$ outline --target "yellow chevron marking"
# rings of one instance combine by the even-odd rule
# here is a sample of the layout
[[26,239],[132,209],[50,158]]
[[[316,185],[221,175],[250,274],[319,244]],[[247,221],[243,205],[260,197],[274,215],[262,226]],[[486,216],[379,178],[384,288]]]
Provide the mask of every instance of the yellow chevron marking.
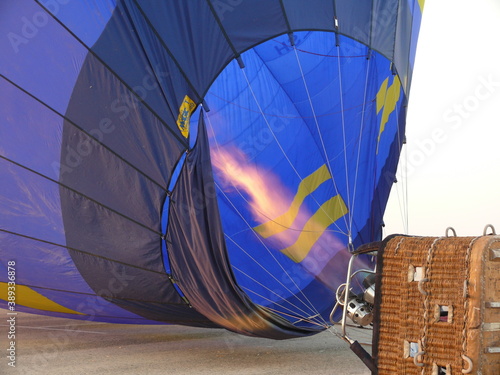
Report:
[[[57,312],[81,315],[86,315],[67,308],[49,299],[30,288],[26,286],[17,284],[15,287],[15,301],[16,305],[20,305],[40,310],[46,311]],[[0,298],[7,301],[8,291],[8,284],[4,282],[0,282]]]
[[376,100],[377,114],[383,109],[380,124],[380,128],[377,143],[377,154],[378,152],[378,145],[380,141],[381,136],[389,119],[389,116],[395,111],[397,103],[400,97],[401,91],[401,84],[399,78],[395,75],[392,85],[388,87],[388,78],[382,83],[378,92],[376,96]]
[[331,178],[331,176],[326,165],[324,165],[310,175],[303,179],[299,185],[297,192],[287,212],[283,214],[275,219],[262,224],[254,228],[257,233],[264,238],[267,238],[271,236],[282,232],[290,228],[299,213],[300,207],[307,196],[313,192],[324,182]]
[[378,92],[376,96],[376,109],[377,115],[383,107],[385,103],[385,101],[387,90],[388,82],[389,78],[386,78],[381,85]]
[[302,230],[300,235],[294,244],[280,251],[297,263],[301,262],[307,255],[311,249],[328,227],[334,222],[346,214],[348,210],[341,196],[337,195],[332,198],[323,204],[307,222]]

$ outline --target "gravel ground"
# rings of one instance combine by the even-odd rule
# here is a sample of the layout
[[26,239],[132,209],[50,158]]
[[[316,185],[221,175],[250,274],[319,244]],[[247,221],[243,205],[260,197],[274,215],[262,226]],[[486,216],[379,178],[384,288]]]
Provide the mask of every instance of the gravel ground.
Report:
[[[0,374],[12,375],[23,374],[31,375],[44,374],[56,375],[155,374],[239,374],[269,374],[275,375],[310,374],[361,375],[370,373],[361,361],[351,352],[346,344],[332,333],[327,331],[312,337],[280,341],[252,338],[235,334],[222,329],[206,329],[176,326],[150,326],[110,324],[62,319],[18,313],[16,323],[15,368],[8,365],[10,359],[4,354],[0,358]],[[4,353],[9,353],[7,310],[0,310],[5,318],[0,321],[0,343]],[[366,332],[357,332],[358,337],[370,341]]]

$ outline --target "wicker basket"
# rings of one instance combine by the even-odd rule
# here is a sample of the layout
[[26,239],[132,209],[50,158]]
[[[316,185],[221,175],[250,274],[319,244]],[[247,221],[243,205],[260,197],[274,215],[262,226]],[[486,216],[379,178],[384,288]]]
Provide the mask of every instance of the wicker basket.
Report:
[[378,253],[377,295],[376,300],[373,355],[380,374],[458,374],[467,373],[489,375],[500,375],[500,319],[500,236],[464,237],[420,237],[394,236],[384,242]]

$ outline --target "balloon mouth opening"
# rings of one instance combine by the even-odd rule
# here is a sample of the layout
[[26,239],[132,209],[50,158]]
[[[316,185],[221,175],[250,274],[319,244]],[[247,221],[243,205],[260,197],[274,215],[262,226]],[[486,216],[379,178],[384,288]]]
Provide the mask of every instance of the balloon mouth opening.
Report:
[[218,201],[230,260],[236,281],[255,303],[269,308],[298,326],[314,327],[326,325],[327,317],[335,301],[334,291],[344,280],[349,255],[346,248],[350,209],[332,174],[332,163],[341,160],[339,155],[325,154],[326,140],[340,136],[338,129],[333,132],[328,128],[329,124],[342,122],[342,95],[339,91],[339,70],[349,68],[349,64],[362,65],[368,54],[367,47],[344,37],[342,48],[338,48],[336,34],[329,32],[305,31],[294,33],[294,46],[286,34],[265,42],[242,54],[241,58],[230,63],[213,83],[205,98],[210,108],[206,122]]

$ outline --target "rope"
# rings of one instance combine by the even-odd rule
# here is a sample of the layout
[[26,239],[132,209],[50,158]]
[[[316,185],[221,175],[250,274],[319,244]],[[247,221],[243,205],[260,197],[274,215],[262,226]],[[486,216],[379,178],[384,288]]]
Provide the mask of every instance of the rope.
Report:
[[295,173],[299,178],[302,182],[302,179],[296,168],[293,165],[293,164],[285,151],[282,146],[280,142],[276,136],[265,115],[258,101],[247,75],[246,74],[245,69],[241,69],[253,98],[263,118],[279,148],[287,161]]
[[[284,156],[287,161],[295,173],[302,182],[303,179],[293,164],[280,143],[268,121],[259,103],[244,69],[241,69],[246,80],[248,86],[251,92],[252,96],[258,107],[260,112],[263,117],[265,122],[273,137]],[[324,212],[337,228],[341,233],[342,230],[335,221],[333,221],[328,212],[326,212],[322,206],[317,200],[314,195],[310,195],[321,210]],[[333,174],[331,168],[328,164],[329,170],[338,196],[338,191]],[[316,123],[317,125],[317,119],[315,119]],[[346,220],[344,214],[343,218]],[[326,161],[328,162],[328,157]],[[346,226],[347,228],[347,221]]]
[[[403,229],[405,234],[408,234],[407,228],[405,220],[405,216],[404,205],[405,199],[404,201],[404,196],[401,198],[399,189],[396,186],[396,193],[398,201],[398,204],[400,208],[400,212],[401,220],[403,224]],[[403,204],[402,202],[403,200]]]
[[[319,314],[319,312],[300,289],[291,276],[280,263],[269,248],[265,244],[261,238],[253,229],[243,215],[224,192],[219,185],[215,182],[217,188],[248,227],[271,256],[284,272],[286,276],[290,279],[295,286],[301,293],[310,305],[309,306],[299,298],[297,299],[304,304],[304,306],[314,312]],[[296,294],[288,288],[273,275],[261,264],[246,251],[229,236],[225,235],[232,242],[246,255],[252,260],[292,295]],[[209,115],[207,117],[207,122],[214,136],[214,140],[217,150],[221,150],[215,135],[214,129]],[[239,189],[238,189],[231,180],[231,184],[241,197],[248,203],[246,199]],[[297,306],[292,304],[297,309],[305,312]],[[306,314],[307,317],[310,314]]]
[[[216,186],[222,194],[230,204],[236,212],[249,228],[258,240],[264,247],[278,265],[304,298],[309,305],[309,306],[303,301],[299,299],[307,308],[310,308],[313,313],[318,314],[320,313],[316,308],[295,282],[295,281],[283,266],[277,259],[267,245],[263,241],[259,235],[254,231],[248,222],[241,213],[229,199],[217,183],[215,183]],[[255,262],[271,276],[275,280],[284,288],[292,294],[297,295],[293,292],[282,283],[273,275],[261,264],[240,246],[230,236],[226,235],[226,237],[232,241],[235,245]],[[307,314],[308,317],[310,314]]]
[[[312,311],[319,314],[319,311],[315,307],[309,300],[306,295],[302,292],[291,276],[286,270],[280,263],[269,248],[265,244],[262,239],[253,229],[240,211],[236,207],[231,201],[228,196],[224,193],[220,186],[215,182],[215,184],[224,197],[228,201],[235,211],[245,223],[248,227],[271,256],[284,272],[294,285],[301,293],[305,299],[310,305],[309,307],[304,301],[300,300],[307,308],[311,308],[311,312]],[[291,294],[296,294],[293,292],[284,285],[273,275],[230,237],[226,235],[238,248],[263,269],[282,286]],[[208,123],[211,130],[214,135],[214,141],[218,150],[220,150],[210,118],[210,116],[207,116]],[[244,196],[231,180],[231,184],[242,198],[246,200]],[[296,306],[293,306],[298,309],[300,309]]]
[[[353,193],[352,208],[350,209],[354,212],[355,203],[356,199],[357,185],[359,170],[360,159],[361,149],[361,145],[363,133],[364,126],[365,108],[367,92],[369,74],[370,64],[371,59],[368,59],[367,62],[366,75],[364,92],[363,101],[363,107],[361,113],[361,117],[360,132],[358,146],[358,151],[356,163],[355,176],[354,186]],[[349,225],[349,227],[352,231],[353,219],[353,215],[351,215]]]
[[[340,57],[338,56],[338,68],[339,88],[340,94],[339,96],[341,108],[341,115],[342,131],[343,141],[344,161],[346,184],[347,203],[347,207],[352,207],[350,203],[349,178],[348,172],[347,151],[346,139],[345,128],[345,119],[343,111],[344,107],[343,98],[343,94],[342,79],[341,68]],[[349,239],[349,244],[353,243],[352,242],[352,228],[348,225]],[[352,218],[353,214],[352,210],[349,210],[350,223],[352,223]],[[338,55],[340,54],[340,47],[338,44],[337,47]]]
[[305,317],[298,315],[292,310],[265,297],[248,288],[244,287],[242,288],[246,290],[250,293],[254,294],[259,297],[269,302],[274,305],[276,305],[291,312],[289,313],[267,306],[265,308],[276,313],[284,315],[298,320],[299,321],[305,321],[323,328],[329,328],[329,326],[313,320],[316,316],[309,317]]
[[[343,58],[366,58],[369,56],[367,55],[345,55],[339,56],[341,55],[336,55],[322,54],[297,48],[295,49],[300,52],[317,56],[326,57],[330,57],[334,58],[338,57]],[[287,43],[282,42],[275,40],[272,41],[279,44],[280,44],[284,46],[289,47]]]
[[409,148],[405,147],[404,157],[405,167],[405,171],[404,175],[402,179],[404,182],[405,211],[405,216],[406,234],[409,234],[409,194],[408,173],[408,149]]
[[[253,208],[261,215],[271,222],[275,223],[280,226],[289,230],[299,232],[304,232],[313,233],[318,231],[305,230],[300,228],[296,228],[288,226],[282,225],[284,224],[278,222],[273,218],[269,216],[264,212],[259,209]],[[213,127],[209,116],[207,116],[208,123],[212,133],[214,135],[213,139],[215,144],[218,151],[220,151],[220,147],[218,142],[215,136],[215,132]],[[246,196],[242,193],[238,187],[234,185],[232,181],[231,182],[232,186],[240,196],[249,206],[251,205]],[[337,233],[347,235],[344,231],[337,227],[340,230],[326,229],[325,232]],[[241,233],[237,232],[232,235]],[[320,204],[314,199],[318,205]]]
[[[429,281],[431,280],[431,268],[433,253],[434,248],[438,241],[439,241],[443,238],[438,236],[433,242],[429,248],[426,260],[425,273],[425,278],[419,282],[419,288],[422,282]],[[428,313],[429,299],[430,293],[426,292],[424,300],[424,321],[423,334],[421,342],[422,350],[425,351],[425,349],[429,325],[428,324]]]
[[325,326],[316,322],[311,319],[315,317],[310,317],[306,318],[290,314],[285,313],[275,309],[268,307],[266,307],[267,309],[276,313],[280,314],[293,318],[298,319],[298,321],[293,324],[298,323],[302,321],[308,322],[315,325],[319,326],[326,329],[330,327],[329,326]]
[[[210,91],[209,94],[220,100],[244,110],[255,113],[261,113],[260,111],[249,108],[241,105],[233,101],[224,98]],[[264,113],[267,117],[271,117],[287,119],[313,119],[314,116],[300,116],[282,115],[265,112]],[[348,108],[344,109],[345,112],[361,107],[365,107],[369,103],[374,103],[376,100],[376,96],[368,101]],[[341,113],[341,111],[337,111],[335,112],[331,112],[319,115],[315,115],[318,118],[326,117]]]
[[[399,191],[396,187],[398,198],[398,202],[400,206],[400,211],[402,218],[405,234],[409,234],[409,228],[408,223],[409,219],[408,212],[409,211],[408,196],[407,166],[408,160],[407,156],[407,151],[405,148],[405,172],[404,176],[402,175],[401,181],[402,199],[403,203],[401,204],[399,195]],[[400,120],[399,113],[399,108],[396,104],[395,110],[396,114],[396,126],[399,146],[401,150],[403,146],[400,142],[401,137],[400,133],[399,118]]]
[[403,242],[406,238],[407,237],[401,237],[401,238],[398,242],[395,248],[395,250],[394,254],[397,255],[399,249]]
[[[313,116],[314,121],[316,126],[323,151],[326,163],[332,179],[336,194],[339,195],[339,191],[333,172],[328,155],[322,135],[312,101],[308,87],[299,57],[294,45],[295,55],[304,85],[305,89]],[[350,231],[348,223],[344,214],[343,216],[344,221],[348,232],[348,236],[350,236]],[[330,215],[323,209],[328,218],[331,219]],[[350,208],[349,199],[348,195],[348,202],[347,207]],[[338,229],[341,230],[339,226],[334,222]],[[348,210],[348,215],[350,215],[352,211]],[[341,106],[341,113],[343,109]],[[343,119],[343,112],[342,117]]]
[[[260,282],[237,267],[233,265],[233,268],[257,284],[261,286],[272,294],[281,298],[283,297],[277,293]],[[287,310],[293,312],[295,312],[291,309],[281,305],[276,302],[269,299],[246,287],[241,287],[247,290],[252,293]],[[288,300],[283,300],[304,314],[304,316],[309,316],[308,312],[302,309]],[[274,278],[274,277],[270,272],[257,262],[258,265],[260,266],[269,274]],[[240,247],[231,237],[227,236],[236,246],[240,248]],[[255,261],[255,259],[248,254],[251,259]],[[293,291],[288,290],[292,295]],[[280,283],[285,289],[286,287]]]

